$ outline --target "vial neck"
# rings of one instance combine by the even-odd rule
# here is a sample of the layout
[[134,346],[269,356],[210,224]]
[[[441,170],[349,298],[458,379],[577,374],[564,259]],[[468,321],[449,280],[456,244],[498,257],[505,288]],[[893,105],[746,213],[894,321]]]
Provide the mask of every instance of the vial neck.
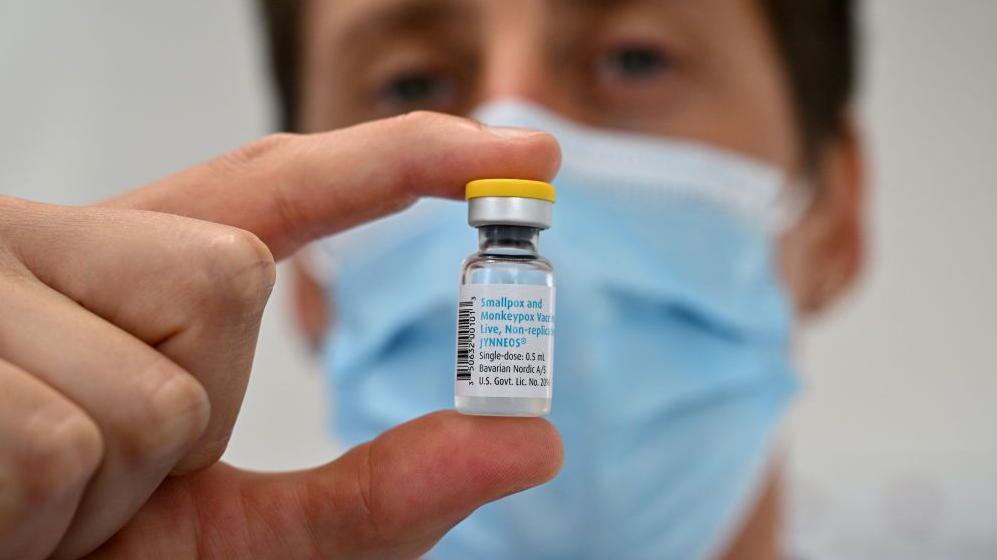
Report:
[[483,254],[493,254],[497,255],[533,257],[538,256],[539,229],[534,227],[510,225],[487,225],[478,228],[479,236],[479,252]]

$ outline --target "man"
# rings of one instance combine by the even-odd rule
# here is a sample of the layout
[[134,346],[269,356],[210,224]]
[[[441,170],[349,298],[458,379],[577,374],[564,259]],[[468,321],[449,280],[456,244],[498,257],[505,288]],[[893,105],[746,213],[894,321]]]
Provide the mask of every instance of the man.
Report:
[[[492,176],[553,178],[559,156],[550,136],[529,131],[483,127],[460,119],[417,113],[311,136],[275,136],[104,204],[87,208],[65,208],[0,197],[0,483],[0,556],[15,558],[75,558],[96,550],[101,557],[414,557],[427,551],[449,529],[482,504],[549,480],[562,464],[558,435],[543,420],[474,418],[435,413],[395,428],[319,470],[282,474],[248,473],[217,463],[241,401],[261,313],[273,278],[273,258],[286,257],[305,242],[399,210],[423,195],[457,197],[467,179]],[[793,118],[768,114],[757,123],[766,148],[749,146],[752,136],[712,126],[698,132],[705,139],[782,162],[816,138],[816,197],[805,220],[784,238],[781,254],[799,309],[816,309],[838,293],[854,274],[858,245],[856,221],[857,152],[842,118],[844,94],[826,111],[801,110],[810,142],[791,142]],[[448,89],[419,78],[377,89],[385,110],[414,93],[446,101]],[[657,54],[644,52],[607,57],[608,76],[661,68]],[[742,29],[751,18],[722,25],[726,34]],[[568,537],[583,543],[584,531],[606,535],[590,525]],[[738,540],[730,550],[735,554],[754,554]],[[735,105],[737,115],[764,108]],[[841,89],[807,84],[821,94]],[[605,101],[619,97],[607,87]]]
[[[861,156],[850,112],[854,67],[851,2],[828,0],[571,1],[339,0],[332,2],[264,1],[287,129],[314,132],[420,109],[475,116],[486,122],[534,127],[555,133],[565,150],[553,228],[543,235],[541,251],[559,270],[554,421],[566,440],[566,468],[553,483],[482,509],[456,528],[430,555],[443,558],[496,557],[772,557],[777,555],[779,469],[773,437],[793,387],[789,354],[791,316],[805,318],[827,307],[853,282],[861,263]],[[472,238],[458,206],[422,204],[414,211],[326,244],[335,262],[335,281],[316,277],[303,265],[298,279],[298,322],[323,354],[333,383],[338,435],[353,445],[393,425],[448,403],[451,387],[454,273]],[[776,221],[743,206],[783,210]],[[768,201],[776,185],[783,200]]]

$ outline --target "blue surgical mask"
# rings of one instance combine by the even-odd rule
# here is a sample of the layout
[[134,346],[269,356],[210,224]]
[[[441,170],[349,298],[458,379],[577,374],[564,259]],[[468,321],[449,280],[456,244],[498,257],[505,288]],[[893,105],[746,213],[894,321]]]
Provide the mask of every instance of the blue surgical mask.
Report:
[[[481,508],[446,536],[429,556],[441,558],[700,558],[719,554],[753,504],[761,486],[781,418],[796,385],[788,355],[793,314],[777,274],[775,240],[797,215],[781,172],[767,165],[701,144],[583,127],[526,102],[511,101],[484,106],[476,116],[486,123],[535,128],[552,132],[561,143],[563,155],[553,227],[541,236],[541,250],[558,269],[558,313],[552,421],[564,437],[565,459],[563,471],[550,483]],[[326,349],[326,366],[332,380],[336,430],[345,443],[355,445],[397,424],[433,410],[451,407],[456,276],[461,259],[475,249],[463,203],[425,200],[413,210],[330,240],[325,246],[338,264],[330,297],[338,319]]]

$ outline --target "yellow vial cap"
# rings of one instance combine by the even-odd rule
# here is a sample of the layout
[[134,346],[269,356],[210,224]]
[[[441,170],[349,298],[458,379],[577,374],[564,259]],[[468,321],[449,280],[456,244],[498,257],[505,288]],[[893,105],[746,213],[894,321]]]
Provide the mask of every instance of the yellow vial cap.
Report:
[[546,201],[551,203],[555,202],[556,190],[554,186],[546,182],[536,180],[499,178],[497,179],[480,179],[471,181],[466,184],[465,199],[470,200],[475,198],[494,197],[513,197],[526,198]]

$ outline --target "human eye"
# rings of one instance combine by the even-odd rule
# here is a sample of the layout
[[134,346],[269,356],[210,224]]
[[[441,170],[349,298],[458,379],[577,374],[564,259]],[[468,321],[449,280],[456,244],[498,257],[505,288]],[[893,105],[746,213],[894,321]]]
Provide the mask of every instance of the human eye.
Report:
[[632,42],[611,45],[597,54],[594,61],[594,72],[596,81],[604,87],[616,87],[643,86],[667,76],[673,65],[671,56],[661,47],[655,45]]
[[456,95],[456,85],[453,80],[442,72],[429,69],[414,68],[401,70],[389,76],[376,86],[373,95],[376,106],[382,111],[392,113],[422,109],[442,111],[452,106]]
[[652,122],[660,123],[685,98],[685,94],[694,83],[690,71],[696,60],[689,38],[670,13],[663,12],[648,3],[620,3],[611,5],[569,29],[552,44],[550,63],[551,71],[561,71],[563,79],[569,81],[579,117],[589,122],[607,126],[638,130],[650,129]]

